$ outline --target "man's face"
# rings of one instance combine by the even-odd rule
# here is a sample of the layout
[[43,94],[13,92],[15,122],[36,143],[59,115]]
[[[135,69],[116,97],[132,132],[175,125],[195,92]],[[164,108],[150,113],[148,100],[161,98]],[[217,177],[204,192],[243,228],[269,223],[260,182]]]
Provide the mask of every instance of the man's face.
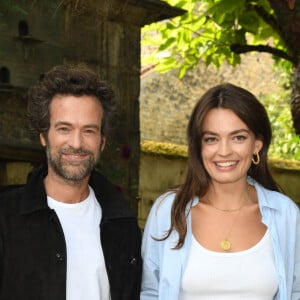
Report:
[[49,169],[47,174],[57,176],[65,180],[77,182],[83,180],[89,176],[99,157],[100,152],[104,149],[105,139],[101,135],[101,126],[103,115],[103,109],[97,97],[85,95],[81,96],[65,95],[56,95],[52,100],[50,107],[50,126],[47,137],[40,135],[41,142],[46,148]]

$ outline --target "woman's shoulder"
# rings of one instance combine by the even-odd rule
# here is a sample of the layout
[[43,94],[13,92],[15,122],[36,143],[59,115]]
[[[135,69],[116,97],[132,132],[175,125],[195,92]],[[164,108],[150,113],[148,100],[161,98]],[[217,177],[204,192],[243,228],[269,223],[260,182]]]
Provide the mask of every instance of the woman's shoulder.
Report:
[[176,195],[176,191],[171,191],[163,194],[158,197],[154,202],[151,208],[145,225],[144,234],[144,240],[147,235],[159,237],[164,236],[170,227],[171,221],[171,214],[172,204],[174,200]]
[[260,204],[274,208],[282,211],[287,210],[293,210],[299,213],[299,208],[295,201],[294,201],[287,195],[281,192],[268,189],[264,187],[258,183],[254,183],[257,191]]
[[172,206],[175,198],[176,196],[176,191],[174,190],[175,191],[171,190],[173,191],[169,191],[159,196],[155,201],[151,209],[155,214],[163,214],[167,212],[170,212]]

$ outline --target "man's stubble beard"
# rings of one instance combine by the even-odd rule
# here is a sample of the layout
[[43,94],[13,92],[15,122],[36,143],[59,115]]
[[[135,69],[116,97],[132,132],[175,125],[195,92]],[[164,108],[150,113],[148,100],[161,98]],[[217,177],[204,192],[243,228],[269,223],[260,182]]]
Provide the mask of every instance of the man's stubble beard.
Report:
[[[98,160],[100,155],[100,150],[97,157],[95,158],[92,152],[85,149],[79,148],[81,149],[75,149],[70,147],[61,149],[54,155],[51,154],[49,141],[47,144],[46,150],[48,162],[49,167],[53,170],[55,174],[67,181],[77,182],[81,181],[86,178],[90,175]],[[86,160],[77,162],[77,161],[70,162],[63,159],[62,156],[63,153],[72,154],[88,154],[88,159]]]

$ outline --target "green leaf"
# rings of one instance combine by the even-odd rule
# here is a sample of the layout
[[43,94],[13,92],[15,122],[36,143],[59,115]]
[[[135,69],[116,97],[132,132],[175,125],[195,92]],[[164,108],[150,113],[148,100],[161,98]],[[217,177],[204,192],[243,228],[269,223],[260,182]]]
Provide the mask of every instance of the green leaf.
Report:
[[179,70],[178,76],[180,80],[181,79],[182,79],[186,72],[188,68],[186,65],[183,65]]
[[159,48],[159,51],[163,51],[170,47],[170,45],[171,45],[176,42],[176,38],[175,37],[171,37],[169,38],[164,42],[166,43],[161,44]]
[[257,33],[259,29],[259,22],[260,24],[257,14],[254,12],[245,12],[239,17],[238,21],[241,26],[247,31],[253,34],[257,34]]

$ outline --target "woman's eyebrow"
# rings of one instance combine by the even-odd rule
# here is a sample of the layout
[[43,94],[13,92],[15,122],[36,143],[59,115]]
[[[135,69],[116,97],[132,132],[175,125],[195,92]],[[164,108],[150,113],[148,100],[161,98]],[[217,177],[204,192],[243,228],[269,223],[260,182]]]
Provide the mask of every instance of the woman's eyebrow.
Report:
[[[235,130],[229,133],[231,135],[233,135],[241,133],[249,133],[249,130],[247,129],[237,129],[239,130]],[[216,132],[211,131],[209,130],[205,130],[207,131],[203,131],[203,135],[217,135],[215,136],[220,135]]]

